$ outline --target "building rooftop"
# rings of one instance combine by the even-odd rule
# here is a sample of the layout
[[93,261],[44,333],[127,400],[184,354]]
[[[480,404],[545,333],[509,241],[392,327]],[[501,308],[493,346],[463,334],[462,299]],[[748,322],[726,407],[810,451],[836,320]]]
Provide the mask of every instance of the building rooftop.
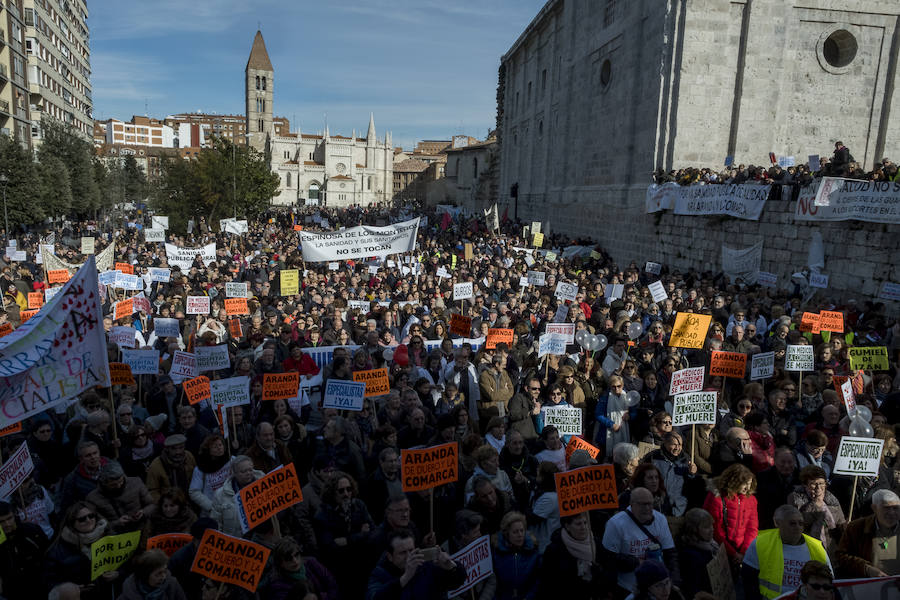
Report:
[[261,32],[258,30],[255,35],[246,69],[256,69],[261,70],[274,71],[273,67],[269,58]]

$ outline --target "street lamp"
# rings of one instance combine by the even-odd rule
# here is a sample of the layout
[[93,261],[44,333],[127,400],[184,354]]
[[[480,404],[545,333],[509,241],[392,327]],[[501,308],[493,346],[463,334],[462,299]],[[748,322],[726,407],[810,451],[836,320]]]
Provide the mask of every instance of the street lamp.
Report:
[[8,248],[9,234],[9,229],[7,207],[7,200],[6,196],[7,186],[9,179],[5,174],[0,174],[0,184],[2,184],[3,194],[3,201],[4,215],[5,225],[6,241],[6,245]]

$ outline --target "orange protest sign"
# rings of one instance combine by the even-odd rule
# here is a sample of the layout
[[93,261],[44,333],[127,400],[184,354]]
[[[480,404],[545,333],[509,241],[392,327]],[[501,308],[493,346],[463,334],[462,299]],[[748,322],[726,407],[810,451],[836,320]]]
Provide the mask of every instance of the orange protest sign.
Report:
[[458,446],[457,442],[450,443],[417,450],[401,450],[402,491],[407,492],[417,491],[436,487],[457,481],[459,477]]
[[470,317],[466,317],[457,313],[451,313],[450,322],[450,333],[464,337],[468,337],[471,333],[471,324],[472,320]]
[[247,300],[246,298],[226,298],[224,302],[227,315],[244,315],[249,314],[249,310]]
[[13,329],[12,324],[7,322],[0,325],[0,338],[12,333]]
[[495,349],[497,343],[505,342],[508,346],[512,346],[513,336],[513,329],[497,328],[490,328],[486,339],[485,346],[486,349]]
[[132,265],[127,263],[116,262],[113,269],[122,272],[120,273],[132,275],[134,274],[134,270]]
[[124,363],[114,363],[109,363],[109,367],[111,382],[112,385],[134,385],[135,381],[131,372],[130,366]]
[[239,586],[251,592],[255,592],[271,551],[266,547],[249,541],[227,535],[213,529],[207,529],[204,533],[191,568],[192,572],[217,581]]
[[679,312],[676,315],[675,323],[673,329],[668,345],[672,347],[700,349],[703,347],[710,324],[712,319],[712,315],[704,315],[700,314]]
[[205,376],[202,375],[183,382],[183,389],[191,405],[195,404],[205,399],[211,399],[211,393],[210,380]]
[[299,372],[291,372],[287,373],[274,373],[264,374],[263,379],[262,401],[270,400],[287,399],[296,397],[299,389]]
[[816,334],[821,332],[820,324],[820,315],[816,313],[803,312],[799,329],[802,332],[810,332]]
[[242,488],[239,492],[240,505],[242,509],[242,530],[246,532],[256,527],[281,511],[302,501],[302,495],[300,483],[293,462],[288,465],[274,470],[262,477]]
[[844,333],[844,321],[842,312],[832,311],[821,311],[819,315],[819,325],[821,330],[831,332]]
[[43,292],[29,292],[27,295],[28,309],[39,309],[43,304]]
[[713,351],[711,360],[710,371],[710,376],[719,376],[735,378],[743,378],[745,374],[747,359],[747,355],[739,352]]
[[48,281],[50,284],[59,283],[63,283],[67,282],[71,278],[67,269],[56,269],[54,270],[48,270],[47,273]]
[[23,323],[27,322],[31,318],[38,313],[38,310],[28,310],[24,311],[20,311],[20,322]]
[[592,459],[596,459],[599,454],[600,450],[577,436],[572,436],[566,446],[565,457],[567,464],[573,452],[581,449],[586,450]]
[[239,319],[229,319],[228,326],[229,324],[229,332],[232,338],[241,338],[243,335],[241,324]]
[[16,423],[8,426],[4,428],[0,429],[0,438],[22,431],[23,427],[22,422],[20,421]]
[[128,298],[128,299],[117,302],[114,308],[114,320],[119,320],[123,318],[131,316],[134,312],[133,302],[133,298]]
[[389,393],[390,389],[388,377],[387,368],[374,369],[363,371],[358,371],[353,373],[353,381],[366,383],[366,385],[364,397],[377,396]]
[[618,509],[618,501],[614,469],[612,465],[604,465],[596,465],[555,474],[560,516],[568,516],[595,509]]
[[167,556],[171,557],[175,552],[191,542],[193,538],[190,534],[176,533],[171,534],[163,534],[151,537],[147,539],[147,550],[154,549],[161,549]]
[[301,225],[294,225],[293,228],[294,231],[301,231],[303,230],[303,226]]

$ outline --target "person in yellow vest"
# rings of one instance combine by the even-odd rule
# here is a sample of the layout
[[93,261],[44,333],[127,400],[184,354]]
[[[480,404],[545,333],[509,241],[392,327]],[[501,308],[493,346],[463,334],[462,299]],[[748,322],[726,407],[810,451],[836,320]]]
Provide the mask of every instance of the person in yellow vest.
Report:
[[751,544],[744,556],[742,568],[746,600],[755,600],[765,598],[773,599],[783,594],[799,588],[801,584],[801,570],[808,561],[813,560],[826,564],[833,574],[833,569],[824,547],[820,541],[803,533],[804,521],[802,514],[796,507],[789,505],[782,505],[774,512],[774,521],[777,528],[760,531],[757,537]]

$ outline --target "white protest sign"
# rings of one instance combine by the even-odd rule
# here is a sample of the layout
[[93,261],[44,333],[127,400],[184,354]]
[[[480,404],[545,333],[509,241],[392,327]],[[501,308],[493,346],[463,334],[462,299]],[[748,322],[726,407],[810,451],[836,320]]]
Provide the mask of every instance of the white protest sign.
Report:
[[115,285],[116,280],[116,276],[121,272],[118,271],[106,271],[98,274],[98,283],[102,285]]
[[158,229],[167,230],[169,226],[169,216],[161,216],[151,216],[151,229]]
[[166,283],[170,281],[171,273],[170,269],[166,268],[150,267],[149,269],[150,281],[155,282]]
[[570,344],[574,343],[575,327],[575,323],[550,323],[546,325],[545,334],[551,336],[555,339],[561,341],[565,344]]
[[213,403],[224,408],[235,406],[245,405],[250,403],[249,390],[249,378],[246,376],[239,376],[223,379],[210,381],[211,394]]
[[673,396],[690,392],[697,392],[703,390],[705,367],[695,367],[678,370],[674,372],[670,381],[670,387],[669,394]]
[[340,268],[340,263],[338,262],[329,262],[328,265],[328,269],[332,271],[338,271]]
[[810,345],[788,345],[787,348],[785,362],[785,371],[814,371],[814,358],[813,347]]
[[882,299],[900,301],[900,284],[887,281],[884,281],[877,296]]
[[524,288],[528,286],[529,284],[528,278],[525,276],[520,276],[519,282],[519,286],[520,288]]
[[326,262],[336,260],[361,259],[374,256],[382,258],[392,254],[401,254],[415,250],[419,218],[383,227],[376,227],[366,225],[322,233],[299,231],[303,259],[307,262]]
[[[450,278],[451,276],[450,274],[445,267],[439,267],[436,272],[437,277],[442,278]],[[376,273],[377,271],[377,266],[376,268]]]
[[857,412],[855,398],[855,393],[853,389],[852,380],[848,379],[841,384],[841,390],[845,406],[847,413],[851,418],[856,415]]
[[94,254],[95,250],[95,237],[81,237],[81,254],[87,255]]
[[210,298],[207,296],[188,296],[187,301],[187,306],[185,314],[190,315],[208,315],[210,311]]
[[675,396],[673,406],[673,427],[696,424],[715,424],[717,413],[717,392],[692,392]]
[[540,287],[545,285],[545,272],[539,271],[527,271],[527,278],[528,284]]
[[128,326],[112,326],[108,334],[108,338],[109,342],[115,343],[121,348],[134,348],[136,341],[136,332],[135,328]]
[[367,300],[348,300],[348,308],[360,310],[364,314],[369,312],[371,307],[371,302]]
[[656,281],[651,283],[650,283],[648,287],[651,293],[654,302],[661,302],[669,298],[661,281]]
[[605,287],[605,294],[610,301],[617,299],[622,298],[624,294],[624,284],[611,284]]
[[16,250],[12,256],[12,260],[19,262],[26,261],[27,259],[27,252],[23,250]]
[[199,254],[204,265],[215,262],[216,248],[216,243],[209,244],[200,248],[188,248],[180,247],[167,243],[165,244],[167,263],[173,267],[177,267],[182,271],[188,271]]
[[46,288],[44,292],[45,296],[45,303],[49,303],[52,298],[62,289],[62,286],[56,286],[58,287]]
[[578,285],[567,282],[561,281],[557,283],[554,295],[561,300],[574,302],[578,291]]
[[377,275],[379,268],[377,265],[370,265],[368,268],[368,273],[371,275]]
[[153,329],[157,336],[161,338],[166,337],[178,337],[180,334],[180,327],[179,320],[174,318],[155,318],[153,321]]
[[647,261],[645,267],[645,272],[657,275],[661,274],[661,264],[659,263]]
[[323,408],[333,408],[342,410],[361,411],[363,408],[366,383],[364,382],[347,381],[331,378],[327,381],[326,385],[323,403]]
[[129,366],[133,375],[150,374],[155,375],[159,373],[159,352],[156,350],[140,350],[122,349],[122,362]]
[[8,459],[0,468],[0,498],[8,498],[34,470],[34,464],[28,448],[27,443],[23,443]]
[[809,283],[810,287],[824,289],[828,288],[829,277],[827,274],[817,273],[811,272],[809,276]]
[[545,334],[540,336],[539,341],[539,345],[538,358],[548,354],[560,355],[565,354],[566,347],[566,343],[562,340],[552,335]]
[[459,551],[451,557],[454,561],[463,566],[466,572],[466,579],[464,584],[458,588],[447,593],[447,599],[459,597],[479,583],[493,574],[493,565],[489,535],[477,539]]
[[872,476],[877,477],[879,474],[880,460],[885,440],[874,438],[865,438],[842,436],[832,472],[836,474],[860,476]]
[[152,242],[165,242],[166,238],[166,234],[164,229],[146,228],[144,231],[145,242],[149,243]]
[[473,297],[473,282],[466,282],[454,284],[453,293],[453,297],[454,301],[468,299]]
[[249,229],[247,220],[227,219],[222,219],[220,222],[220,230],[225,232],[239,235],[241,234],[248,233]]
[[541,222],[536,221],[531,224],[530,228],[530,232],[532,235],[536,233],[541,233]]
[[174,383],[178,384],[185,380],[194,378],[198,376],[197,365],[197,358],[195,354],[177,350],[172,359],[171,368],[169,374]]
[[226,298],[249,298],[248,289],[248,282],[226,282],[225,285]]
[[230,367],[230,360],[228,352],[228,345],[203,346],[198,346],[195,350],[197,357],[197,368],[199,374],[208,371],[226,369]]
[[774,373],[774,352],[769,352],[759,353],[752,355],[750,380],[753,381],[771,378]]
[[583,417],[581,408],[566,406],[543,407],[544,419],[544,426],[554,425],[558,429],[560,436],[570,436],[575,435],[579,437],[582,433]]
[[766,287],[773,288],[777,287],[777,275],[769,272],[759,271],[757,278],[757,284]]

